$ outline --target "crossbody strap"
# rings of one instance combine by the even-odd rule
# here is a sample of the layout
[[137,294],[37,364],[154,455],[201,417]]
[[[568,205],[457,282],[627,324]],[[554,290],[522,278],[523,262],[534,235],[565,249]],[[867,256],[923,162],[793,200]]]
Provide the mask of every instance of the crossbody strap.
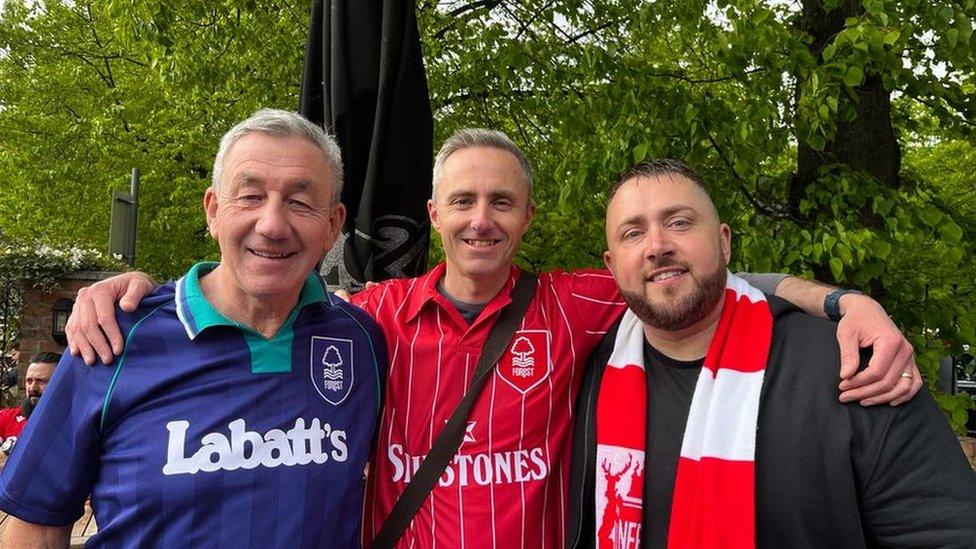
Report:
[[511,293],[511,302],[502,309],[496,322],[489,333],[470,386],[409,483],[399,497],[372,544],[373,549],[393,548],[457,452],[463,440],[466,424],[472,408],[494,367],[507,347],[520,323],[535,292],[537,279],[536,274],[522,271]]

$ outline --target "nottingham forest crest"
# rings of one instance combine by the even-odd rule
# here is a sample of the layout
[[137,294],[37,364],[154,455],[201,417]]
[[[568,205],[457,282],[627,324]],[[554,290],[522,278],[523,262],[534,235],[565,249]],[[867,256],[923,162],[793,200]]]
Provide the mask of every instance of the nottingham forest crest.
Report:
[[339,405],[344,401],[351,391],[354,381],[353,354],[353,342],[349,339],[313,336],[311,342],[310,365],[310,373],[312,382],[318,393],[328,402],[334,405]]

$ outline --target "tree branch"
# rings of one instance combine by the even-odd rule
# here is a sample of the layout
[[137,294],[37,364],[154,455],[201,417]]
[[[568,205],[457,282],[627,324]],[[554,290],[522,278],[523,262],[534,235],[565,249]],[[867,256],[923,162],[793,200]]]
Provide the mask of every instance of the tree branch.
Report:
[[433,38],[437,40],[441,39],[448,32],[452,29],[463,19],[460,17],[466,13],[475,11],[483,8],[489,12],[503,2],[500,0],[476,0],[468,4],[454,9],[447,13],[448,17],[455,18],[449,24],[434,33]]
[[731,161],[706,127],[706,134],[711,145],[728,170],[732,175],[737,185],[747,200],[756,210],[765,215],[774,219],[788,219],[799,224],[804,224],[803,220],[796,217],[791,214],[788,209],[771,207],[764,204],[754,197],[745,184],[745,178],[738,173]]

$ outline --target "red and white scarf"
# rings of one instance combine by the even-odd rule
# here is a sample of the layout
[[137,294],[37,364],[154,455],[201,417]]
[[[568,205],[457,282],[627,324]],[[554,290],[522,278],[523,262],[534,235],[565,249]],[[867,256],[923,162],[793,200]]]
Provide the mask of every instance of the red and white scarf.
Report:
[[[668,539],[668,548],[755,548],[755,446],[759,401],[772,335],[772,317],[763,293],[730,273],[727,277],[723,309],[693,394],[676,474]],[[644,334],[641,322],[629,309],[622,318],[611,355],[599,387],[596,417],[596,547],[601,548],[630,548],[640,546],[646,423],[646,379],[644,365]],[[648,464],[653,475],[654,464]]]

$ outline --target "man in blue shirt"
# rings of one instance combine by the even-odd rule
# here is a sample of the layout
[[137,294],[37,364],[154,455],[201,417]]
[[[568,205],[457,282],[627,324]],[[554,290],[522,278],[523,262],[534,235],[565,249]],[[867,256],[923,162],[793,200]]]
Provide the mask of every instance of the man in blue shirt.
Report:
[[0,478],[0,508],[12,515],[5,529],[3,546],[67,546],[72,523],[80,517],[89,492],[99,529],[92,543],[109,547],[180,546],[344,547],[357,545],[362,504],[363,473],[380,405],[386,360],[383,336],[367,314],[328,295],[313,267],[333,243],[346,213],[339,201],[342,173],[338,147],[323,131],[294,113],[264,109],[230,130],[222,140],[204,202],[209,230],[220,246],[221,262],[197,264],[178,281],[161,286],[133,313],[119,317],[127,345],[113,368],[86,368],[77,357],[62,360],[79,364],[59,368]]

